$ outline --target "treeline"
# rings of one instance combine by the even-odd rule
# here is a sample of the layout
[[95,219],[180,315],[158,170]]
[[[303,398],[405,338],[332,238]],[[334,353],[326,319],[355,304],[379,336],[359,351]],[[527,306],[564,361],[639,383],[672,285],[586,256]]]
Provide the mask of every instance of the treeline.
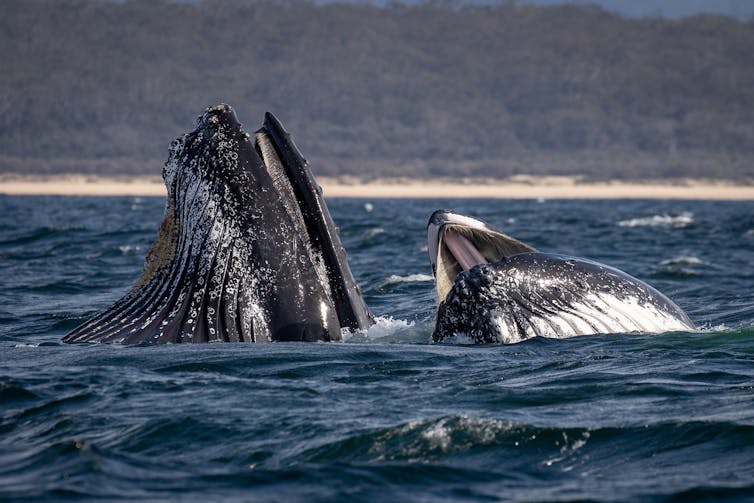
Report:
[[754,23],[720,16],[698,16],[681,20],[627,19],[593,7],[539,7],[514,5],[459,7],[444,2],[381,7],[359,4],[316,5],[298,1],[209,0],[197,5],[140,0],[114,4],[87,0],[0,0],[0,171],[90,171],[104,174],[157,173],[173,138],[188,130],[204,107],[223,101],[231,104],[251,131],[260,124],[266,109],[279,115],[318,174],[367,176],[506,176],[518,173],[582,174],[598,178],[636,178],[702,176],[747,179],[754,177]]

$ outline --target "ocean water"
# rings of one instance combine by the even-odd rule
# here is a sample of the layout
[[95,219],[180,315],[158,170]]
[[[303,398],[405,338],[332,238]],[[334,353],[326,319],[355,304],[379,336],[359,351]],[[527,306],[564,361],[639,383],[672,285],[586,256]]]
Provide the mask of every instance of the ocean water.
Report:
[[[492,200],[330,200],[329,205],[349,254],[351,266],[379,323],[366,333],[353,334],[344,343],[243,345],[239,344],[150,346],[62,345],[58,341],[69,330],[122,295],[136,281],[165,205],[161,198],[0,197],[0,500],[294,501],[731,500],[754,500],[754,202]],[[700,329],[692,333],[598,335],[563,339],[534,339],[510,346],[431,345],[436,298],[426,251],[425,220],[438,207],[477,216],[539,249],[591,258],[616,266],[656,286],[684,308]]]

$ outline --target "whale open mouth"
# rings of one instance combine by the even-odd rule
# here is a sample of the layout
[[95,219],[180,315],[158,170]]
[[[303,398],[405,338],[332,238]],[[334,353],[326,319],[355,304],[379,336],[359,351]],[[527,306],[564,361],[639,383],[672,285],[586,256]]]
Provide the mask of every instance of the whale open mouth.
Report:
[[480,264],[500,261],[511,255],[536,251],[534,248],[488,226],[484,222],[462,215],[438,209],[430,218],[428,225],[428,251],[434,274],[439,301],[444,300],[450,290],[458,274]]
[[323,283],[327,283],[327,288],[332,299],[341,327],[355,330],[365,328],[372,324],[372,316],[364,303],[359,289],[350,270],[344,248],[340,241],[338,232],[323,198],[321,187],[317,184],[305,160],[280,122],[274,115],[267,112],[262,127],[255,133],[255,146],[290,217],[301,232],[308,235],[310,245],[316,257],[314,262]]
[[443,234],[443,242],[454,258],[463,270],[467,270],[476,265],[488,263],[488,259],[484,256],[474,244],[462,234],[456,231],[452,227],[445,230]]

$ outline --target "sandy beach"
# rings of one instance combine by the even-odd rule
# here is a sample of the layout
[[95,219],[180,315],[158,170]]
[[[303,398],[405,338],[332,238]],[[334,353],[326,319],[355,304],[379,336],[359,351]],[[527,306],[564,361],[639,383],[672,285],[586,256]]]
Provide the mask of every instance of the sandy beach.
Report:
[[[461,179],[422,180],[394,178],[365,181],[350,177],[336,178],[322,177],[318,179],[327,198],[503,198],[526,199],[530,198],[563,199],[644,199],[733,200],[754,200],[754,185],[738,184],[730,181],[693,179],[663,182],[584,182],[574,177],[540,177],[516,176],[505,180]],[[164,196],[166,192],[162,180],[157,177],[135,177],[109,178],[78,175],[37,177],[5,175],[0,177],[0,194],[13,195],[135,196]]]

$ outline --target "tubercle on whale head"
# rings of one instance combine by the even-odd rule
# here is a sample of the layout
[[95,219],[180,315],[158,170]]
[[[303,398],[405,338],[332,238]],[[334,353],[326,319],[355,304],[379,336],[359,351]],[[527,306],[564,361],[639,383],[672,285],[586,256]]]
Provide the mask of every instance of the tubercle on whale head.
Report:
[[[263,218],[256,201],[270,186],[263,160],[259,156],[253,135],[245,131],[232,106],[222,103],[207,109],[196,118],[196,128],[176,139],[171,145],[168,157],[163,169],[163,176],[167,191],[167,202],[178,208],[185,207],[186,199],[198,195],[211,199],[229,209],[236,218],[245,222],[242,227],[254,219]],[[177,220],[182,220],[180,213]]]
[[197,126],[201,126],[206,123],[215,124],[221,124],[238,128],[241,128],[242,125],[238,119],[232,107],[224,102],[207,108],[204,113],[197,117]]
[[[233,176],[237,173],[228,173],[226,169],[216,169],[220,166],[225,167],[227,163],[214,163],[206,158],[210,151],[214,153],[224,146],[227,153],[231,155],[236,149],[245,147],[251,148],[251,135],[245,132],[232,107],[223,102],[215,106],[209,107],[200,115],[196,119],[196,128],[192,131],[182,135],[171,143],[167,160],[163,168],[163,176],[168,192],[169,199],[175,195],[175,183],[181,170],[188,167],[197,175],[204,178],[211,176]],[[184,162],[188,158],[196,160],[192,162]]]

